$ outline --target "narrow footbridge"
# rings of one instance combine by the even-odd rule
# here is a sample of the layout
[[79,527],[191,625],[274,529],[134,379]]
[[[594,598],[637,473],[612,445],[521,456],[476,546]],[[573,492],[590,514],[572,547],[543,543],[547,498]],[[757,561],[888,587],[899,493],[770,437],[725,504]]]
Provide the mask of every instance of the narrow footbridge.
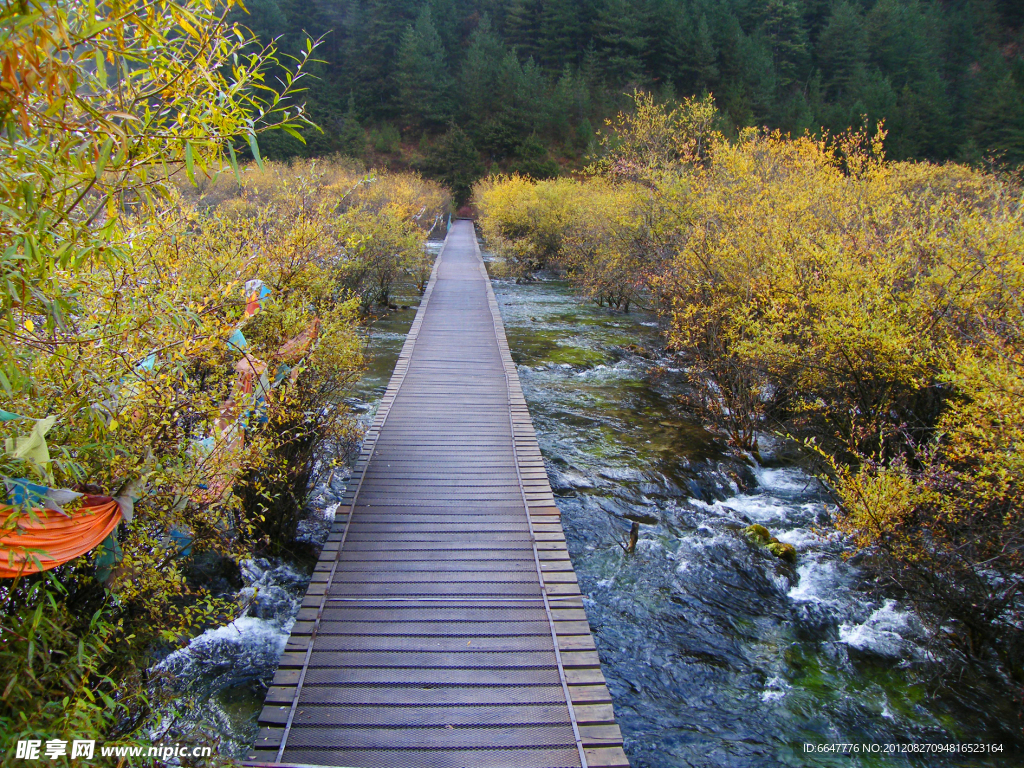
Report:
[[628,767],[559,519],[495,299],[470,221],[457,221],[450,231],[340,507],[266,700],[250,765],[349,766],[356,768],[507,768]]

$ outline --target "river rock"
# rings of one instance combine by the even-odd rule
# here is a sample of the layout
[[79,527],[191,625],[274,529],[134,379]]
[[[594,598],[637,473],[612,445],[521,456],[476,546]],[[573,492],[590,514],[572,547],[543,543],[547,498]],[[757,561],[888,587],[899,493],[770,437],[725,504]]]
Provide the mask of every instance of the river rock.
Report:
[[743,533],[751,543],[768,550],[772,555],[789,563],[796,563],[797,553],[793,545],[781,542],[775,537],[771,535],[767,528],[759,524],[752,524],[743,529]]

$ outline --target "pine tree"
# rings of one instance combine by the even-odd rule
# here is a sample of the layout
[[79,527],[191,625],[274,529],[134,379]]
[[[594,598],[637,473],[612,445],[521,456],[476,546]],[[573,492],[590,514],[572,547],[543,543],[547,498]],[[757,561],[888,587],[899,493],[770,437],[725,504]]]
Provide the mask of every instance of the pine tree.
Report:
[[927,77],[929,72],[937,71],[941,64],[934,56],[930,39],[938,39],[933,17],[922,12],[917,3],[908,3],[903,0],[879,0],[865,17],[865,44],[871,60],[898,88],[903,88],[906,84]]
[[[778,73],[771,48],[771,42],[761,29],[757,30],[753,35],[745,36],[736,25],[736,50],[741,70],[740,81],[743,85],[742,94],[742,102],[748,113],[744,118],[738,109],[734,107],[734,120],[739,124],[764,126],[773,124],[777,116],[780,86]],[[729,78],[729,82],[733,82],[733,78]]]
[[566,64],[559,79],[547,100],[547,117],[546,122],[549,130],[554,138],[561,142],[567,141],[571,132],[571,121],[577,111],[575,107],[577,86],[574,74],[570,66]]
[[468,201],[474,183],[484,172],[477,150],[469,136],[460,128],[452,126],[428,154],[421,166],[425,173],[438,179],[451,189],[456,205],[462,205]]
[[956,136],[950,129],[949,101],[944,85],[936,72],[931,77],[917,83],[912,87],[906,84],[899,94],[896,108],[885,122],[888,132],[885,151],[888,157],[899,160],[923,157],[940,160],[952,158],[956,148]]
[[250,0],[246,5],[247,14],[240,9],[232,11],[230,20],[248,28],[261,40],[269,40],[280,35],[289,29],[288,19],[277,0]]
[[515,49],[522,60],[540,55],[540,36],[541,0],[512,0],[506,15],[503,29],[505,41]]
[[363,14],[363,29],[350,58],[351,70],[365,99],[373,114],[382,117],[394,116],[401,108],[394,103],[395,90],[386,86],[394,80],[398,51],[404,32],[417,18],[418,3],[414,0],[368,0]]
[[346,111],[342,119],[341,129],[338,135],[338,146],[341,153],[349,157],[361,158],[365,154],[366,146],[366,136],[363,128],[359,122],[356,110],[354,96],[350,93]]
[[639,85],[646,81],[644,70],[644,58],[648,51],[649,39],[646,35],[646,7],[644,3],[631,0],[605,0],[599,9],[595,25],[595,37],[602,55],[605,75],[609,82],[619,85]]
[[1019,167],[1024,165],[1024,66],[1017,62],[1017,73],[1004,62],[992,57],[986,68],[989,72],[982,75],[993,84],[977,97],[972,124],[972,134],[978,147],[986,158],[1006,167]]
[[844,0],[840,0],[834,7],[831,15],[819,38],[817,46],[817,64],[821,71],[826,98],[835,100],[856,98],[856,87],[865,79],[866,41],[864,20],[859,11]]
[[701,13],[694,31],[693,56],[693,69],[695,77],[695,82],[699,90],[710,91],[718,81],[719,73],[717,62],[717,53],[708,23],[706,15]]
[[808,66],[810,61],[806,28],[797,0],[766,0],[762,14],[762,26],[770,43],[781,87],[786,90],[803,81],[808,74]]
[[480,123],[497,111],[502,87],[501,78],[502,62],[508,51],[506,47],[492,30],[489,18],[485,15],[469,38],[469,46],[460,71],[460,101],[462,114],[467,124]]
[[580,4],[571,0],[545,0],[541,11],[539,27],[539,59],[549,71],[559,71],[567,64],[577,65],[583,48],[583,21]]
[[409,26],[403,35],[397,57],[396,79],[402,114],[409,125],[431,127],[443,125],[453,114],[453,83],[446,64],[443,43],[433,23],[429,5],[424,5],[414,26]]
[[459,22],[459,14],[455,0],[429,0],[429,5],[433,22],[443,44],[447,61],[451,66],[460,53],[459,48],[461,32]]

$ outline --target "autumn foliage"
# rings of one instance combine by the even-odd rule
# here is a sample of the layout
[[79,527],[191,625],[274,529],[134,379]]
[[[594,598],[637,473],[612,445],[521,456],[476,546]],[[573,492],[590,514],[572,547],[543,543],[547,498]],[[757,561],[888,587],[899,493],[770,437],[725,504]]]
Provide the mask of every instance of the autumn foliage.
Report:
[[839,501],[837,523],[870,558],[882,580],[928,609],[940,644],[972,657],[991,656],[1011,675],[1024,678],[1024,600],[1024,521],[1021,444],[1024,434],[1024,239],[1022,191],[1014,181],[957,164],[893,163],[884,159],[884,129],[821,139],[750,130],[729,141],[715,131],[708,101],[689,101],[669,110],[639,94],[636,113],[614,124],[602,157],[584,181],[532,182],[517,178],[495,178],[478,187],[477,200],[489,240],[511,261],[562,267],[596,300],[622,291],[657,308],[669,320],[668,343],[684,358],[692,405],[739,448],[757,453],[759,436],[774,433],[797,440],[814,456]]
[[[357,435],[341,397],[360,370],[364,340],[358,329],[368,309],[386,303],[392,283],[424,272],[422,242],[448,202],[438,188],[415,177],[372,173],[327,161],[287,166],[262,163],[258,135],[310,125],[296,99],[314,40],[297,60],[259,44],[227,20],[234,0],[83,3],[28,1],[0,7],[0,408],[5,412],[0,437],[11,439],[0,459],[0,475],[43,486],[134,499],[134,512],[99,549],[46,573],[0,584],[0,728],[4,755],[13,739],[75,737],[131,741],[152,727],[156,691],[148,671],[159,653],[181,645],[203,629],[233,618],[240,606],[207,593],[189,572],[196,556],[227,564],[289,544],[310,481]],[[38,424],[50,422],[46,454],[13,450]],[[27,511],[24,503],[0,521],[13,532]],[[257,162],[240,165],[243,150]]]

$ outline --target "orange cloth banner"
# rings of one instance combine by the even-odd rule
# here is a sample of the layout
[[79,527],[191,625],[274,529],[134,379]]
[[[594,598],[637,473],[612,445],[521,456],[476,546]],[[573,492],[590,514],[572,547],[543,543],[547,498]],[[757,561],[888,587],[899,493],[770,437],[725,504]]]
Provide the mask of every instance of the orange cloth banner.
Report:
[[106,496],[86,496],[82,507],[75,511],[70,517],[51,510],[34,508],[33,515],[17,512],[14,507],[0,504],[0,524],[9,521],[11,514],[17,515],[16,527],[0,529],[0,578],[12,578],[54,568],[94,549],[105,539],[122,519],[122,513],[118,502]]

